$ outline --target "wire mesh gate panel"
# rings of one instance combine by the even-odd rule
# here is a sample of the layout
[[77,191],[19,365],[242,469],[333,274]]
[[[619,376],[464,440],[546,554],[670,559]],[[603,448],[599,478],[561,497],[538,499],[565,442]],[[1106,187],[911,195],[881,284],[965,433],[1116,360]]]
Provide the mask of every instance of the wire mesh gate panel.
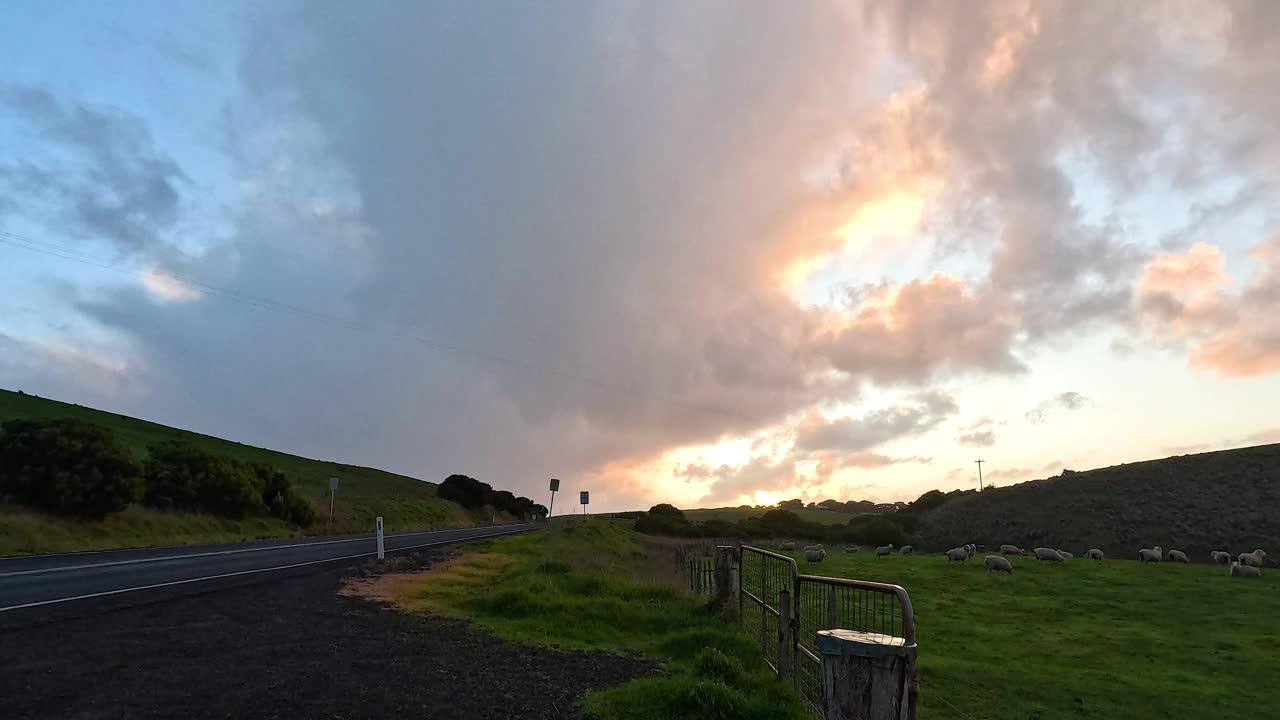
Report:
[[[774,672],[779,672],[778,655],[779,622],[791,622],[794,613],[789,613],[787,618],[782,619],[779,603],[779,592],[793,592],[798,571],[797,563],[793,558],[745,545],[740,547],[739,572],[739,606],[741,622],[751,636],[758,640],[762,653]],[[786,652],[791,653],[791,648],[783,648]]]
[[860,641],[889,645],[911,645],[915,643],[915,625],[910,598],[902,587],[890,584],[821,576],[799,575],[796,579],[795,602],[795,684],[807,704],[812,717],[823,718],[824,697],[821,658],[815,645],[818,631],[837,628],[858,631]]
[[[787,556],[744,545],[740,548],[739,571],[739,603],[741,622],[751,636],[758,639],[763,656],[775,672],[787,672],[804,699],[811,718],[824,718],[824,695],[821,658],[815,646],[819,630],[841,629],[856,631],[861,642],[894,645],[913,645],[915,641],[915,624],[910,598],[902,587],[885,583],[799,574],[796,560]],[[788,624],[790,642],[779,647],[780,623]],[[789,608],[783,608],[778,596],[785,591],[790,595]]]

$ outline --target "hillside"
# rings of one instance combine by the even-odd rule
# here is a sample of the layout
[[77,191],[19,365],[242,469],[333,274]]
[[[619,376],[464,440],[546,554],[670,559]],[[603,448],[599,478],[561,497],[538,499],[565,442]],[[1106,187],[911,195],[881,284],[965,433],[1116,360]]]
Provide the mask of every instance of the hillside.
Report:
[[[372,530],[375,516],[382,515],[388,530],[418,529],[469,524],[479,521],[456,504],[436,498],[436,484],[376,469],[310,459],[243,444],[125,416],[12,391],[0,390],[0,422],[23,417],[72,417],[111,427],[119,440],[142,459],[148,446],[159,441],[182,438],[213,452],[247,462],[270,464],[285,472],[306,498],[310,499],[321,519],[311,532],[328,532],[328,478],[339,477],[333,532],[362,532]],[[23,509],[0,507],[0,553],[80,549],[180,542],[199,542],[289,534],[296,531],[273,519],[257,518],[235,521],[185,513],[163,513],[135,507],[96,523],[83,523],[49,517]]]
[[[773,507],[761,508],[716,508],[690,509],[682,511],[690,522],[705,522],[711,520],[722,520],[731,522],[750,517],[760,517]],[[806,521],[824,525],[839,524],[846,524],[855,514],[842,511],[834,511],[823,508],[816,507],[790,510],[796,515]]]
[[1210,550],[1249,551],[1258,548],[1280,550],[1280,443],[1124,464],[1045,479],[956,498],[923,516],[915,532],[919,545],[935,551],[971,541],[992,546],[1009,542],[1024,547],[1049,546],[1081,553],[1089,547],[1100,547],[1111,557],[1133,558],[1138,548],[1156,545],[1185,550],[1195,561],[1205,561]]

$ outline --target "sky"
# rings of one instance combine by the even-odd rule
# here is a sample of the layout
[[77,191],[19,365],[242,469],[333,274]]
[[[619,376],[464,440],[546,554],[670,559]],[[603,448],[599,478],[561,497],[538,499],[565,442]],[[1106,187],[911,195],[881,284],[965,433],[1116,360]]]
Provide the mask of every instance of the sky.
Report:
[[908,501],[929,489],[976,488],[978,458],[987,482],[1003,485],[1115,463],[1280,440],[1280,134],[1274,68],[1280,66],[1280,5],[1272,2],[708,2],[500,3],[448,2],[14,2],[0,12],[0,385],[298,454],[384,468],[433,481],[461,472],[543,502],[551,476],[567,491],[591,490],[592,510],[768,504],[785,498]]

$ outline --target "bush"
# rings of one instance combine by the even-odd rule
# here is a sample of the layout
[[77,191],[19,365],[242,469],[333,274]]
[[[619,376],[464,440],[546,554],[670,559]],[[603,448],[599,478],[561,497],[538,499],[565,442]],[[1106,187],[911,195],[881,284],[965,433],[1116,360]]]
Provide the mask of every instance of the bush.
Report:
[[98,518],[124,509],[141,495],[140,467],[128,451],[116,441],[109,428],[73,419],[19,419],[6,422],[0,435],[0,493],[8,493],[18,502],[52,512]]
[[145,468],[147,504],[162,509],[204,511],[237,519],[264,509],[263,490],[252,467],[240,462],[211,453],[185,441],[171,441],[151,446]]
[[316,521],[316,513],[310,502],[296,493],[289,483],[286,474],[275,468],[261,464],[252,466],[261,490],[262,504],[269,514],[302,527],[308,527]]

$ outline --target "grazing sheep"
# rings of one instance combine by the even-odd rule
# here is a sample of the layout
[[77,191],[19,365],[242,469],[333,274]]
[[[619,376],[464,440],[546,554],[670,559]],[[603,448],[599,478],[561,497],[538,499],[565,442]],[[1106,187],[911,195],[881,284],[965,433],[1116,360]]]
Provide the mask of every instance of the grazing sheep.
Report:
[[1231,562],[1230,575],[1233,577],[1261,577],[1262,575],[1260,568],[1241,564],[1240,562]]
[[970,556],[976,555],[977,551],[976,545],[969,543],[962,546]]
[[1265,564],[1266,554],[1262,549],[1257,549],[1252,553],[1241,553],[1238,557],[1239,564],[1243,566],[1251,566],[1260,568]]
[[1088,558],[1100,561],[1104,559],[1104,554],[1102,550],[1097,548],[1093,548],[1088,550],[1086,554]]
[[893,544],[890,544],[886,546],[877,546],[876,551],[877,557],[881,557],[889,555],[893,552],[894,547]]
[[1213,562],[1220,564],[1227,565],[1232,562],[1230,553],[1226,551],[1212,551],[1210,555]]
[[1041,547],[1033,549],[1033,551],[1038,561],[1064,562],[1064,557],[1055,550],[1050,548]]
[[969,556],[968,551],[963,547],[958,547],[950,550],[946,553],[948,564],[954,561],[959,561],[963,563]]
[[901,546],[900,553],[905,555],[913,553],[914,548],[910,545],[905,546]]
[[795,551],[795,542],[784,542],[780,544],[780,549],[783,551]]
[[988,574],[995,571],[1003,571],[1012,575],[1013,568],[1010,562],[1006,557],[994,555],[989,555],[984,559]]
[[804,553],[806,561],[810,563],[821,563],[825,556],[825,550],[820,548],[807,548]]
[[1139,559],[1141,563],[1146,563],[1151,562],[1158,563],[1162,561],[1162,556],[1163,552],[1161,546],[1158,545],[1151,549],[1139,549]]
[[850,553],[856,553],[860,550],[858,546],[848,546],[845,548],[845,552]]
[[1019,555],[1025,555],[1025,552],[1020,548],[1014,545],[1008,544],[1004,544],[1000,546],[1000,552],[1004,555],[1014,554]]
[[1074,558],[1073,554],[1069,552],[1064,550],[1058,549],[1057,552],[1062,556],[1064,560]]
[[1185,553],[1179,550],[1170,550],[1168,553],[1169,560],[1173,562],[1180,562],[1185,564],[1189,564],[1189,558]]

